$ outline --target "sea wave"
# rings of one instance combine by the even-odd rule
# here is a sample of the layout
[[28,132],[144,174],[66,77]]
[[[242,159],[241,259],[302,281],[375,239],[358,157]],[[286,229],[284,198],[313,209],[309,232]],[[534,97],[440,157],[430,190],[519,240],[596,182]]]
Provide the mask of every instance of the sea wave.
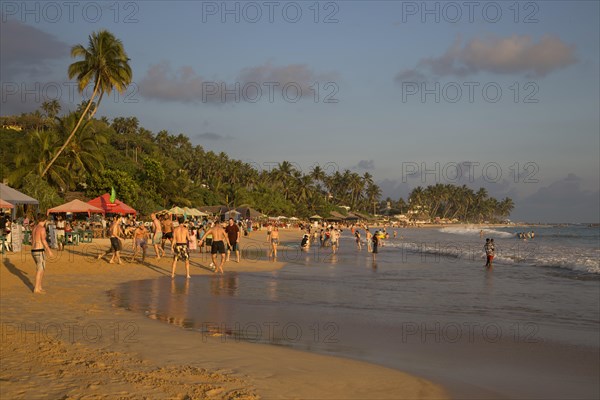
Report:
[[460,227],[439,228],[439,232],[453,234],[469,236],[479,236],[482,230],[485,237],[500,237],[504,238],[513,237],[517,234],[497,230],[488,228],[482,228]]
[[[536,245],[530,245],[497,247],[496,255],[494,259],[495,263],[501,265],[517,265],[560,268],[582,273],[586,273],[600,275],[600,259],[595,254],[590,254],[589,249],[563,248],[542,246]],[[451,242],[394,242],[390,241],[385,243],[385,248],[391,248],[397,251],[401,251],[407,254],[413,253],[428,254],[455,260],[476,261],[484,261],[485,257],[482,246],[469,243]]]

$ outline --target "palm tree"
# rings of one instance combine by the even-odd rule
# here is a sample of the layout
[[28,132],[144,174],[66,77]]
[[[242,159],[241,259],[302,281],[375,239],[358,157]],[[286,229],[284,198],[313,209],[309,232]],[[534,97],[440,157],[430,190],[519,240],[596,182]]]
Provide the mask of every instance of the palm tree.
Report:
[[501,201],[499,205],[499,214],[503,217],[508,217],[514,208],[514,203],[512,199],[508,197],[507,197]]
[[[11,184],[17,186],[21,186],[25,177],[30,174],[40,175],[42,170],[47,164],[58,142],[58,135],[54,130],[44,131],[36,130],[26,134],[23,140],[18,142],[15,149],[13,161],[15,165],[15,169],[9,173],[8,177]],[[63,191],[67,191],[71,183],[71,173],[64,165],[56,163],[48,172],[47,180],[49,184],[58,187]]]
[[42,178],[66,147],[77,131],[96,97],[100,93],[99,103],[104,92],[110,94],[113,88],[123,93],[132,80],[132,71],[128,63],[129,59],[124,49],[122,42],[111,33],[105,30],[90,35],[87,49],[81,44],[74,46],[71,50],[71,57],[83,57],[83,60],[77,61],[69,66],[68,74],[70,79],[77,78],[80,94],[93,80],[94,84],[93,93],[73,130],[63,145],[48,164],[42,174]]
[[[70,172],[71,176],[83,178],[86,174],[90,175],[95,172],[102,171],[103,167],[102,162],[104,158],[103,154],[100,150],[99,145],[107,142],[103,132],[99,132],[93,128],[92,121],[87,120],[81,125],[79,135],[70,142],[64,153],[65,162],[62,162]],[[71,132],[77,121],[78,117],[77,113],[71,113],[59,120],[58,129],[63,138]]]
[[55,100],[47,101],[43,102],[41,107],[44,112],[49,120],[53,121],[60,111],[61,110],[61,106],[57,99],[53,99]]

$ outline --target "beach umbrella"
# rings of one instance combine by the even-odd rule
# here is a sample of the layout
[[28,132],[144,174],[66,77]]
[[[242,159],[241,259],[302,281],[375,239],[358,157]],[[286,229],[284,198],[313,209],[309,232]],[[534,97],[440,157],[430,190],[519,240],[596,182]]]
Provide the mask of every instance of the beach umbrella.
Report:
[[292,217],[288,219],[291,221],[295,221],[299,220],[299,219],[295,217]]
[[309,218],[310,219],[322,219],[322,217],[317,214],[314,215]]

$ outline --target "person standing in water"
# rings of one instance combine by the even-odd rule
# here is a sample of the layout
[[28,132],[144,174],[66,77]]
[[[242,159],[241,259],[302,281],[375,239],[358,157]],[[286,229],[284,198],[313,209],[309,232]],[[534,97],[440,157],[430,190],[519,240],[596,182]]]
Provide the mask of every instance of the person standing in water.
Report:
[[495,248],[493,239],[486,238],[486,244],[484,245],[484,249],[486,256],[486,263],[485,268],[486,266],[489,270],[493,268],[493,260],[495,253]]

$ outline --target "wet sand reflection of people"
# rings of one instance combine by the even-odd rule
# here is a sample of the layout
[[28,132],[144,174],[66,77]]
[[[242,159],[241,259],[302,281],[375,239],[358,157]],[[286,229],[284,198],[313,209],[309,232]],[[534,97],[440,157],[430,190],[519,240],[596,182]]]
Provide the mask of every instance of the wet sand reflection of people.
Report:
[[217,276],[212,279],[210,283],[210,288],[211,294],[219,296],[222,295],[237,296],[239,278],[237,273],[233,272],[227,275]]
[[187,317],[188,309],[189,295],[190,279],[171,279],[170,294],[166,312],[168,322],[177,326],[184,327],[189,327],[190,323]]

